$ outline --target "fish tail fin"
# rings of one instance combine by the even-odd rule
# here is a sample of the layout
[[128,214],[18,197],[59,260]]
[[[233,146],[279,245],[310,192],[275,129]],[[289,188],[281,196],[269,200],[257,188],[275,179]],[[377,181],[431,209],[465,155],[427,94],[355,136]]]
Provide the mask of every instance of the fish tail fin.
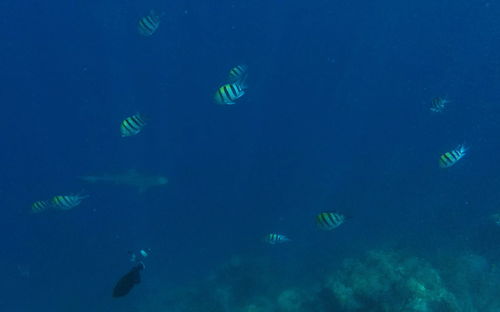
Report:
[[458,147],[457,145],[457,149],[461,154],[465,155],[468,149],[469,149],[464,142],[462,145],[461,143]]
[[247,78],[248,78],[248,74],[245,74],[236,82],[241,89],[241,90],[245,90],[248,89]]

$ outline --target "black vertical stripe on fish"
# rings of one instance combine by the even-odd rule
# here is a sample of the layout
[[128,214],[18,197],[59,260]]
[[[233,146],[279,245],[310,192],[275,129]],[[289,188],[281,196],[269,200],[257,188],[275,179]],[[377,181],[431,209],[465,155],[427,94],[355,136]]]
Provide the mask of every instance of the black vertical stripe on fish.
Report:
[[137,121],[135,114],[134,116],[131,116],[128,120],[129,124],[134,125],[132,126],[136,129],[140,129],[142,125],[141,124],[141,123]]
[[229,89],[228,91],[230,95],[230,99],[233,100],[237,98],[237,96],[238,92],[236,87],[232,84],[230,84],[228,89]]
[[124,122],[126,127],[129,130],[138,131],[141,130],[137,127],[136,126],[132,121],[133,120],[126,119]]
[[331,214],[327,213],[322,213],[320,216],[320,220],[322,224],[320,225],[327,227],[329,227],[333,225],[335,221],[331,220]]
[[239,82],[245,79],[246,77],[247,66],[245,65],[238,65],[230,70],[229,75],[229,82]]
[[131,117],[134,121],[134,122],[140,126],[143,126],[144,124],[143,120],[142,119],[139,115],[134,115]]
[[452,160],[454,162],[458,160],[458,158],[456,154],[455,155],[455,151],[450,151],[452,152],[447,153],[448,158]]
[[153,17],[149,15],[144,18],[144,22],[148,27],[149,25],[148,29],[149,27],[152,31],[156,26],[156,22],[153,18]]
[[56,204],[60,206],[64,206],[67,205],[64,199],[64,196],[57,196],[55,202],[56,200]]
[[67,196],[61,196],[57,199],[59,199],[61,205],[64,206],[70,206],[70,203],[66,197]]
[[450,153],[447,153],[443,154],[444,161],[447,163],[453,162],[453,158],[449,157],[452,156],[448,154]]
[[318,217],[318,221],[321,227],[322,226],[324,227],[327,222],[325,213],[321,213]]
[[232,103],[232,100],[229,88],[231,88],[227,85],[223,87],[224,100],[227,101],[231,101]]
[[332,227],[330,226],[335,226],[336,223],[334,215],[329,213],[325,213],[324,216],[324,218],[327,224],[327,226]]
[[223,87],[218,90],[218,91],[220,98],[224,103],[225,101],[226,103],[227,99],[225,95],[224,87]]
[[147,24],[146,18],[142,18],[140,21],[140,26],[149,33],[152,33],[154,30],[154,26],[153,26],[148,23]]
[[141,126],[140,124],[136,122],[135,117],[136,116],[132,116],[126,120],[128,121],[128,122],[134,129],[139,130]]

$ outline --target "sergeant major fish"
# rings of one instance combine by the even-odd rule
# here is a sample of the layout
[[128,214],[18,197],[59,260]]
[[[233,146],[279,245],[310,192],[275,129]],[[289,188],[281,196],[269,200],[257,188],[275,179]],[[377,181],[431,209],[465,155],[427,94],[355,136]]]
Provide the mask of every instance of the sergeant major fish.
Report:
[[164,176],[146,175],[138,173],[136,170],[129,170],[128,172],[121,174],[106,174],[98,176],[81,176],[80,179],[86,182],[91,183],[105,183],[119,185],[124,185],[131,186],[137,188],[140,193],[144,192],[148,190],[153,187],[157,187],[164,186],[168,183],[168,179]]
[[138,28],[139,35],[140,34],[147,37],[151,36],[155,33],[159,26],[160,22],[160,15],[156,14],[154,10],[151,10],[149,14],[139,19],[137,28]]
[[319,228],[326,231],[332,230],[338,227],[344,223],[345,221],[345,216],[341,214],[333,212],[322,212],[316,216],[316,222]]
[[235,104],[235,101],[240,98],[245,94],[246,85],[242,83],[238,82],[229,83],[222,86],[218,89],[214,97],[215,103],[222,105],[230,105]]
[[448,168],[454,165],[461,159],[465,156],[466,152],[466,149],[464,145],[459,145],[457,148],[449,152],[447,152],[441,155],[439,159],[439,166],[442,168]]
[[61,210],[69,210],[74,208],[79,205],[80,205],[82,200],[88,197],[88,195],[85,195],[74,194],[70,195],[58,195],[53,197],[51,203],[53,208]]
[[236,82],[241,83],[245,81],[246,80],[248,67],[245,65],[238,65],[236,66],[230,70],[228,77],[228,81],[231,83],[235,83]]
[[268,234],[264,237],[264,241],[269,244],[273,245],[290,241],[290,239],[289,238],[282,234],[281,234],[272,233]]
[[135,114],[135,115],[128,117],[121,122],[120,128],[121,136],[123,137],[127,137],[131,136],[136,135],[141,132],[144,127],[146,124],[144,117],[140,114]]

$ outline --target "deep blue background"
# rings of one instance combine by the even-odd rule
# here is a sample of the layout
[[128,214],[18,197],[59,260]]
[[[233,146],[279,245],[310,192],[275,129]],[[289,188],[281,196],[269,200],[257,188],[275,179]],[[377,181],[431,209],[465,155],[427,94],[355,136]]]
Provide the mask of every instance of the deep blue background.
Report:
[[[309,1],[285,0],[225,1],[23,1],[3,0],[0,4],[0,102],[2,106],[0,163],[1,251],[0,310],[7,311],[128,311],[130,301],[139,302],[152,291],[199,278],[237,252],[270,254],[283,260],[322,263],[321,259],[390,243],[427,251],[450,248],[477,249],[494,257],[500,234],[487,218],[499,208],[500,60],[500,3],[493,1]],[[77,175],[124,172],[130,169],[166,176],[171,180],[167,189],[154,189],[142,195],[120,187],[81,184]],[[129,268],[127,249],[152,248],[141,287],[129,301],[114,302],[109,296],[115,279]],[[211,99],[232,66],[244,63],[249,66],[249,92],[232,107],[219,107]],[[30,215],[30,203],[61,193],[72,193],[84,191],[91,196],[71,212]],[[341,211],[351,217],[348,223],[333,233],[320,233],[314,226],[314,214],[327,210]],[[149,117],[148,126],[137,137],[121,138],[118,131],[121,120],[139,111]],[[150,38],[141,37],[136,30],[137,20],[153,9],[165,13],[158,31]],[[470,147],[467,157],[447,171],[437,167],[438,156],[462,143]],[[267,232],[286,232],[294,241],[286,247],[273,250],[262,245],[261,238]],[[432,115],[428,110],[431,97],[444,95],[452,101],[443,115]],[[30,268],[30,278],[20,276],[18,266]]]

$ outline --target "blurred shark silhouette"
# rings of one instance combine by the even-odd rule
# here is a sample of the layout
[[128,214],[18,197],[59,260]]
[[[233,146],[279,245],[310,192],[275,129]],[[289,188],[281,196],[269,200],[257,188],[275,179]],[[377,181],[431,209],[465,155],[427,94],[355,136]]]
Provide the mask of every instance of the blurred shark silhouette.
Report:
[[89,183],[105,183],[119,185],[125,185],[137,188],[140,193],[142,193],[148,190],[153,187],[157,187],[164,186],[168,183],[168,179],[163,176],[147,175],[138,173],[136,170],[130,170],[125,173],[121,174],[106,174],[98,176],[84,176],[78,177],[82,180]]

